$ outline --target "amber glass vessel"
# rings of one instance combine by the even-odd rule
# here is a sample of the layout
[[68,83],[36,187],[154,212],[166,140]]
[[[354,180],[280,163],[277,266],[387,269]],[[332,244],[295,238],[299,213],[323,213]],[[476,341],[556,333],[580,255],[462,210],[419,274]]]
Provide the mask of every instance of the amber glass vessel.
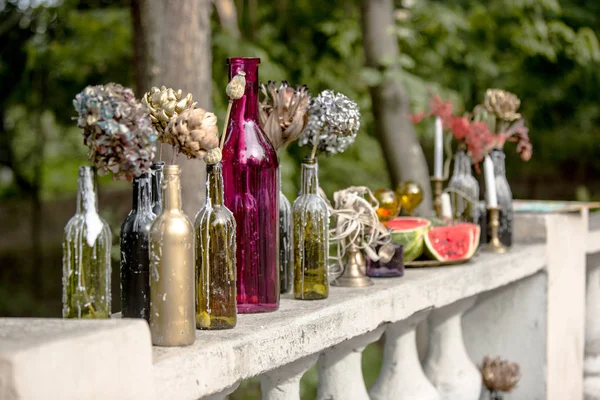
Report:
[[295,299],[311,300],[328,298],[329,289],[328,274],[328,261],[329,241],[328,237],[329,219],[329,213],[326,203],[318,194],[318,165],[316,160],[306,160],[302,163],[301,182],[301,189],[299,197],[295,200],[292,213],[293,217],[294,279],[294,295]]
[[163,209],[152,225],[150,232],[150,291],[151,295],[150,318],[150,327],[153,344],[159,346],[181,346],[193,344],[195,338],[194,285],[194,235],[193,225],[182,210],[180,182],[180,170],[178,165],[168,165],[164,168],[163,191]]
[[200,329],[229,329],[234,327],[237,321],[236,298],[236,224],[232,213],[223,204],[223,190],[222,167],[219,163],[207,166],[206,198],[204,206],[198,213],[195,221],[196,251],[196,326]]
[[63,318],[109,318],[111,313],[111,232],[107,223],[99,217],[97,210],[97,199],[93,168],[83,165],[79,170],[76,214],[70,219],[65,227],[63,245]]

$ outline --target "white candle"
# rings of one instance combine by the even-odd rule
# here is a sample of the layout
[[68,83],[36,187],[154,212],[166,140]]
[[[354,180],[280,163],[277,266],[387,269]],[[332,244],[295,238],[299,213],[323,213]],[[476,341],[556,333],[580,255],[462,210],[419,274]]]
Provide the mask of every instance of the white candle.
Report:
[[452,219],[452,209],[451,204],[450,197],[448,193],[442,193],[441,198],[441,215],[442,219]]
[[442,171],[443,167],[443,137],[442,120],[438,115],[435,120],[435,128],[434,151],[434,177],[440,179],[443,177]]
[[497,196],[495,182],[494,168],[493,163],[489,156],[486,156],[484,162],[484,169],[486,188],[486,195],[489,207],[498,207]]

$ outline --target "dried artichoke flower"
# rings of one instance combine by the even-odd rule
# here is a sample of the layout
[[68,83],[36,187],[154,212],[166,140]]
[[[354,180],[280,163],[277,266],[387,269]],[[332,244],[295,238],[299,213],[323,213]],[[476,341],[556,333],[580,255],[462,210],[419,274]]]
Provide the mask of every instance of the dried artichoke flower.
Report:
[[502,360],[498,357],[493,358],[489,356],[486,356],[480,369],[484,385],[491,391],[497,391],[510,392],[516,386],[520,379],[520,368],[518,364],[504,360]]
[[103,85],[86,87],[81,93],[77,94],[73,101],[74,107],[78,114],[77,126],[83,129],[84,144],[89,147],[88,157],[102,175],[112,172],[115,179],[132,179],[148,171],[154,158],[156,135],[145,107],[136,99],[132,90],[115,83]]
[[216,115],[201,108],[183,110],[181,113],[170,121],[164,134],[171,143],[190,159],[193,158],[203,159],[208,150],[216,148],[219,144],[217,123],[217,119]]
[[152,87],[150,91],[143,95],[142,102],[148,109],[152,123],[159,135],[158,140],[164,143],[173,145],[164,134],[166,128],[171,119],[187,109],[195,108],[196,104],[192,98],[191,92],[184,97],[181,90],[176,90],[162,86],[160,88],[156,87]]
[[496,117],[506,121],[513,121],[521,118],[521,114],[516,112],[520,106],[520,100],[515,94],[499,89],[487,89],[485,95],[484,106],[487,111],[495,115]]
[[307,85],[297,86],[296,89],[290,87],[287,81],[283,81],[278,87],[276,82],[269,81],[266,87],[262,82],[260,86],[264,97],[260,103],[259,112],[259,118],[262,127],[276,151],[277,150],[298,139],[306,126],[308,121],[308,106],[310,98]]
[[313,155],[322,152],[329,156],[334,154],[341,153],[354,143],[360,124],[361,115],[357,103],[340,93],[336,93],[331,90],[325,90],[316,97],[311,99],[309,105],[309,113],[308,122],[306,128],[302,133],[298,143],[301,146],[309,144],[313,147]]

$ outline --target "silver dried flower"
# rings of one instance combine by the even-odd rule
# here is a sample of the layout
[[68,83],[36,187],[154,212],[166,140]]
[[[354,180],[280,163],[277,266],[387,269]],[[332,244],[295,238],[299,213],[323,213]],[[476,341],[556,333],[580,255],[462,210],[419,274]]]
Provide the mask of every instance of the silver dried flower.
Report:
[[73,102],[74,107],[78,114],[77,125],[83,130],[84,144],[89,147],[88,157],[102,175],[112,172],[115,179],[132,179],[148,171],[154,158],[155,150],[156,133],[152,127],[150,118],[144,106],[136,99],[132,90],[115,83],[110,83],[105,85],[89,86],[76,96]]
[[317,152],[331,155],[343,152],[354,142],[360,126],[361,115],[357,104],[346,96],[340,93],[336,93],[331,90],[325,90],[316,97],[311,99],[309,106],[309,116],[308,123],[299,140],[299,146],[308,145],[317,146]]

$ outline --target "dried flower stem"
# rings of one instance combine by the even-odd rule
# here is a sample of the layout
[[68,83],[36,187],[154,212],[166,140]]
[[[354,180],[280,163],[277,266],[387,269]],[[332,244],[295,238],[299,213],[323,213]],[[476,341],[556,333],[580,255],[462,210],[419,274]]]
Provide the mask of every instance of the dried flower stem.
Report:
[[160,141],[159,152],[159,161],[162,161],[163,145],[162,141],[161,143]]
[[223,128],[220,144],[220,149],[223,149],[224,143],[225,138],[230,119],[230,115],[232,107],[233,102],[234,101],[230,99],[228,103],[228,105],[226,113],[225,122]]
[[174,165],[176,161],[178,154],[178,148],[175,146],[173,146],[173,154],[171,164]]
[[318,138],[315,138],[314,143],[315,141],[311,154],[311,161],[314,161],[316,157],[317,150],[318,148],[319,142]]

